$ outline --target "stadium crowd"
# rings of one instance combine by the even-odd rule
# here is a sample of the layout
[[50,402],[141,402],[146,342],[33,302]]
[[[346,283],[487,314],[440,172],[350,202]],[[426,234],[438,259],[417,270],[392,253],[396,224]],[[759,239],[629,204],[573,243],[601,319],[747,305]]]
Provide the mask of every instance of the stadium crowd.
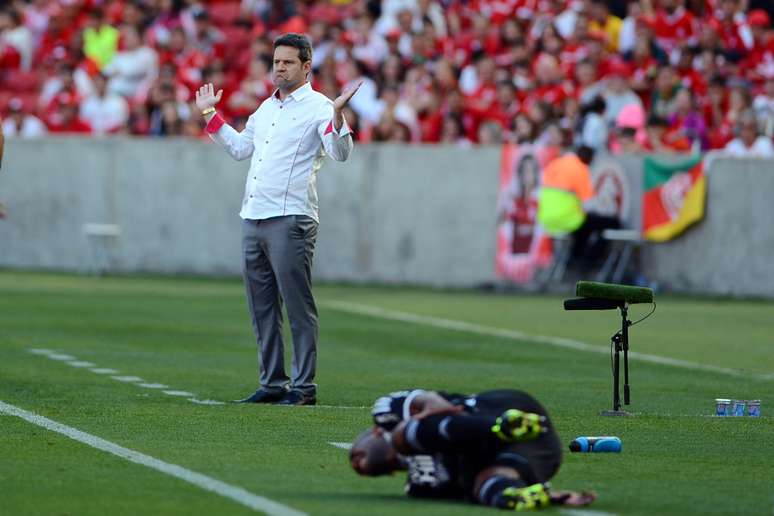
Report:
[[49,133],[80,133],[202,137],[202,120],[193,103],[193,91],[208,81],[225,91],[219,109],[237,129],[271,92],[272,39],[284,32],[308,33],[314,46],[312,86],[332,98],[354,81],[365,81],[346,114],[359,141],[483,144],[510,142],[567,146],[580,144],[620,152],[726,149],[737,154],[774,155],[774,4],[769,0],[333,0],[322,1],[256,0],[198,2],[190,0],[17,0],[4,2],[0,14],[0,106],[4,134],[34,137]]

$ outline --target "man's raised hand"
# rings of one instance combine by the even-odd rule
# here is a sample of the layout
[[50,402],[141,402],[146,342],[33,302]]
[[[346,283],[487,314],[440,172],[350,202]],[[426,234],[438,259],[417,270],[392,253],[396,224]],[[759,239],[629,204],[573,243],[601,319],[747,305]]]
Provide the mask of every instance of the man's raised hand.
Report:
[[214,88],[212,82],[202,86],[196,91],[195,97],[196,107],[203,111],[208,108],[213,107],[220,101],[223,91],[222,89],[218,90],[217,94],[214,93]]
[[352,87],[345,91],[339,96],[334,100],[334,111],[340,112],[347,104],[352,97],[357,91],[363,83],[361,80],[356,86]]

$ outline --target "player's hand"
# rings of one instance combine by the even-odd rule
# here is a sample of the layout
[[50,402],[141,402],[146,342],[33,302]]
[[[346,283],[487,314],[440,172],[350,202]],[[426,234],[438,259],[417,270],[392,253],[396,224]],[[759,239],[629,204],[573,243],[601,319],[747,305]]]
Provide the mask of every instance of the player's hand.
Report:
[[223,91],[222,89],[218,90],[217,94],[214,93],[214,88],[212,82],[202,86],[196,91],[195,98],[196,107],[203,111],[208,108],[213,107],[220,101]]
[[551,504],[554,505],[558,505],[572,507],[580,507],[590,505],[597,497],[595,492],[591,491],[573,492],[575,491],[552,491],[549,492]]
[[363,83],[361,80],[356,86],[352,87],[345,91],[339,96],[334,100],[334,111],[340,112],[347,104],[352,97],[357,91]]

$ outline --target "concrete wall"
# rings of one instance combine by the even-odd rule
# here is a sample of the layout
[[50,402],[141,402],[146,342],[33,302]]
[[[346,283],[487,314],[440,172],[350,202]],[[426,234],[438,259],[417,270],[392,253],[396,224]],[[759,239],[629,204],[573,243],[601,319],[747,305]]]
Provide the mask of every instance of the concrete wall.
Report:
[[716,158],[707,171],[708,187],[705,219],[675,240],[647,246],[644,255],[645,274],[672,290],[684,292],[742,296],[774,297],[774,201],[774,160]]
[[[212,143],[171,139],[56,139],[34,141],[8,140],[0,181],[0,202],[5,203],[9,218],[0,221],[0,266],[84,271],[102,265],[113,271],[218,274],[239,274],[239,210],[248,163],[234,161]],[[371,281],[446,286],[470,286],[494,281],[495,223],[500,153],[498,148],[359,146],[345,165],[328,161],[319,174],[321,221],[314,275],[321,280]],[[769,263],[774,249],[774,232],[767,227],[774,219],[774,205],[769,198],[774,186],[771,162],[717,160],[710,171],[707,219],[675,242],[649,246],[643,260],[649,277],[663,285],[689,292],[774,296],[774,280]],[[634,226],[639,224],[640,158],[628,158],[620,163],[633,191],[628,217]],[[83,234],[82,227],[88,223],[119,224],[122,234],[101,248]]]

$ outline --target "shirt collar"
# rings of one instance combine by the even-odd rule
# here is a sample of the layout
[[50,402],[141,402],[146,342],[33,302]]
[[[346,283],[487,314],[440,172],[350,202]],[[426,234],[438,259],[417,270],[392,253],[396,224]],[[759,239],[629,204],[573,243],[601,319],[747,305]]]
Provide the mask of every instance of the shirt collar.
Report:
[[[301,101],[313,91],[309,80],[300,87],[295,90],[287,96],[293,98],[294,101],[299,102]],[[277,102],[281,102],[279,98],[279,91],[278,89],[274,91],[273,96]]]

